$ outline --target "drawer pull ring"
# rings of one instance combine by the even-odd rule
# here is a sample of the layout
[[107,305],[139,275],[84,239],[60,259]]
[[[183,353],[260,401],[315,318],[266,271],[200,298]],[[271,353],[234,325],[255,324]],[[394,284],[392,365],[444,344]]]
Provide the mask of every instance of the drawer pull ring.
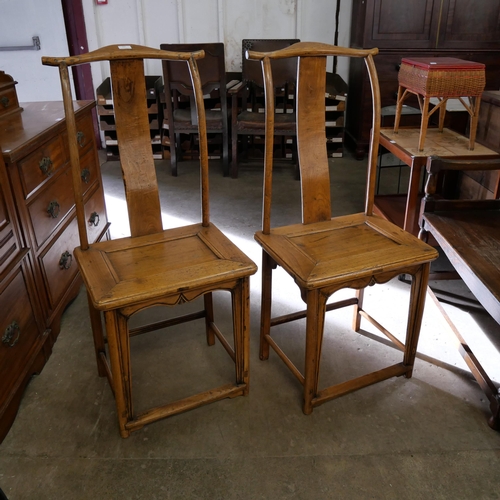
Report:
[[88,183],[90,179],[90,171],[87,169],[83,169],[81,173],[81,177],[84,183]]
[[53,163],[50,157],[44,157],[39,161],[39,166],[43,174],[50,175],[50,172],[52,168]]
[[56,201],[51,201],[47,209],[48,214],[53,218],[57,218],[60,212],[60,206],[58,202]]
[[5,96],[3,96],[1,100],[1,102],[4,108],[7,108],[10,102],[9,98]]
[[72,255],[69,251],[65,251],[61,256],[59,263],[60,270],[61,269],[68,269],[71,267],[72,261]]
[[6,329],[2,338],[2,342],[10,347],[14,347],[19,340],[20,336],[20,329],[18,323],[14,320]]
[[89,221],[89,225],[92,225],[96,227],[99,225],[100,220],[99,215],[97,212],[93,212],[90,217],[88,223]]
[[78,131],[77,134],[77,141],[80,147],[83,147],[85,143],[85,135],[82,131]]

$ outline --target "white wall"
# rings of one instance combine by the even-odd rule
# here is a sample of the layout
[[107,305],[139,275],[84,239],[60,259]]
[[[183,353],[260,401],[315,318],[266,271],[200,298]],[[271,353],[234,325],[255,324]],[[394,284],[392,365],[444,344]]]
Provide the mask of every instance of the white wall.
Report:
[[[157,47],[162,43],[224,42],[226,53],[226,67],[228,71],[239,71],[241,67],[241,40],[245,38],[299,38],[304,41],[334,42],[336,6],[336,0],[108,0],[108,5],[96,5],[92,0],[84,0],[85,19],[89,38],[89,51],[104,45],[119,43],[133,43]],[[339,31],[339,44],[348,46],[350,33],[351,0],[341,0]],[[92,70],[95,87],[110,73],[104,65]],[[347,82],[348,68],[347,61],[339,60],[337,71]],[[147,74],[161,74],[160,63],[148,61]]]
[[[108,5],[97,5],[95,0],[83,0],[89,51],[108,44],[129,43],[159,47],[160,43],[197,42],[224,42],[226,50],[226,66],[228,71],[239,71],[241,67],[241,40],[245,38],[299,38],[304,41],[334,42],[336,0],[108,0]],[[0,52],[0,70],[4,70],[18,81],[17,91],[20,101],[60,100],[61,96],[58,72],[53,68],[41,66],[41,55],[66,56],[68,52],[60,0],[0,0],[0,46],[13,45],[29,45],[34,35],[40,36],[42,51]],[[339,45],[348,46],[352,0],[341,0],[339,35]],[[109,73],[106,64],[92,66],[94,87],[98,86]],[[146,74],[161,74],[160,63],[147,61]],[[348,67],[346,62],[339,60],[338,71],[347,82]]]
[[59,73],[56,68],[42,66],[41,59],[42,55],[61,56],[68,56],[68,47],[61,4],[61,0],[0,0],[0,47],[25,46],[32,46],[32,36],[39,36],[40,40],[41,50],[17,51],[0,51],[0,69],[13,77],[18,83],[16,87],[18,98],[21,102],[61,100],[61,91]]

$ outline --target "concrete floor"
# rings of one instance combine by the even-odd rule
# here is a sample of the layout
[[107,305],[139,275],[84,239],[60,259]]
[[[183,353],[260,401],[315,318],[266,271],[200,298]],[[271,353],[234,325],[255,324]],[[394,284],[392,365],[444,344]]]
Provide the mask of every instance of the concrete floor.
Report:
[[[500,435],[487,426],[488,403],[457,352],[447,327],[431,300],[427,301],[414,377],[391,379],[325,404],[306,417],[301,410],[301,386],[275,354],[265,363],[258,359],[260,274],[251,279],[251,395],[219,402],[148,426],[124,440],[119,436],[113,397],[105,380],[97,376],[84,290],[64,313],[60,335],[44,371],[28,385],[17,419],[0,448],[0,486],[10,500],[33,499],[331,499],[467,499],[500,498]],[[136,409],[232,379],[232,363],[220,345],[206,347],[202,323],[186,326],[133,339],[133,366]],[[259,265],[261,253],[252,235],[260,227],[262,171],[253,165],[242,166],[238,180],[223,178],[215,161],[211,173],[212,220]],[[329,313],[326,325],[321,374],[323,386],[401,360],[400,352],[374,339],[374,329],[362,322],[365,335],[350,331],[351,309]],[[166,224],[177,225],[199,218],[197,199],[198,177],[193,163],[179,164],[179,178],[170,177],[167,162],[158,162],[158,177],[166,193],[164,204]],[[363,210],[365,164],[346,157],[331,161],[334,215]],[[500,338],[498,326],[480,311],[467,311],[446,305],[453,318],[457,320],[493,378],[500,381],[500,368],[492,342]],[[367,289],[366,306],[395,333],[403,331],[409,286],[397,280]],[[300,217],[299,186],[290,167],[282,166],[275,173],[276,196],[274,225],[295,221]],[[117,187],[118,163],[109,161],[102,168],[114,237],[127,233],[121,190]],[[278,311],[302,306],[296,287],[280,272],[273,307]],[[289,327],[283,346],[300,367],[303,356],[303,321]],[[216,296],[217,314],[224,328],[228,323],[228,297],[223,294]],[[451,286],[466,294],[460,282]],[[276,337],[283,338],[283,330],[276,329]]]

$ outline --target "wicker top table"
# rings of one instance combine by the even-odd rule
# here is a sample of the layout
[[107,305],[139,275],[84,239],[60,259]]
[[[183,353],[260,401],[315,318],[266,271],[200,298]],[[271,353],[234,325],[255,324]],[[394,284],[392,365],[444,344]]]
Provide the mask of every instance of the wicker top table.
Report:
[[[430,116],[439,109],[439,130],[443,131],[446,108],[446,103],[449,98],[458,98],[471,116],[469,140],[469,149],[474,150],[476,132],[482,93],[485,86],[485,64],[449,57],[437,57],[435,58],[403,58],[398,75],[398,83],[399,83],[394,130],[398,132],[402,106],[404,101],[408,95],[413,94],[417,96],[422,115],[421,125],[418,146],[419,151],[423,150]],[[440,101],[433,109],[429,111],[431,98],[436,98]]]

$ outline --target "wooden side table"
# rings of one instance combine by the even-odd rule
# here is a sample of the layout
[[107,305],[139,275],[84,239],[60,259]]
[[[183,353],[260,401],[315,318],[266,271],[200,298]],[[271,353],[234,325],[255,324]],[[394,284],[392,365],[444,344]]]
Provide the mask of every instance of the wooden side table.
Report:
[[[419,152],[423,150],[430,116],[439,109],[439,130],[443,131],[446,108],[446,103],[449,98],[459,98],[471,117],[469,140],[469,149],[473,151],[482,93],[485,86],[485,64],[448,57],[437,57],[435,58],[403,58],[398,77],[399,83],[394,131],[398,132],[399,124],[403,102],[410,93],[417,96],[422,116],[418,148]],[[438,99],[439,103],[429,112],[430,101],[433,97]],[[468,102],[464,99],[468,97]]]
[[445,158],[461,156],[468,156],[479,159],[498,158],[498,153],[478,143],[472,152],[468,147],[468,139],[464,136],[446,128],[441,132],[436,128],[429,129],[425,148],[420,152],[418,148],[418,143],[420,131],[416,128],[401,128],[397,134],[391,128],[381,128],[380,145],[385,148],[410,167],[410,176],[407,194],[399,195],[375,195],[374,212],[417,236],[419,231],[420,193],[420,184],[422,173],[422,169],[425,165],[429,156],[436,155]]

